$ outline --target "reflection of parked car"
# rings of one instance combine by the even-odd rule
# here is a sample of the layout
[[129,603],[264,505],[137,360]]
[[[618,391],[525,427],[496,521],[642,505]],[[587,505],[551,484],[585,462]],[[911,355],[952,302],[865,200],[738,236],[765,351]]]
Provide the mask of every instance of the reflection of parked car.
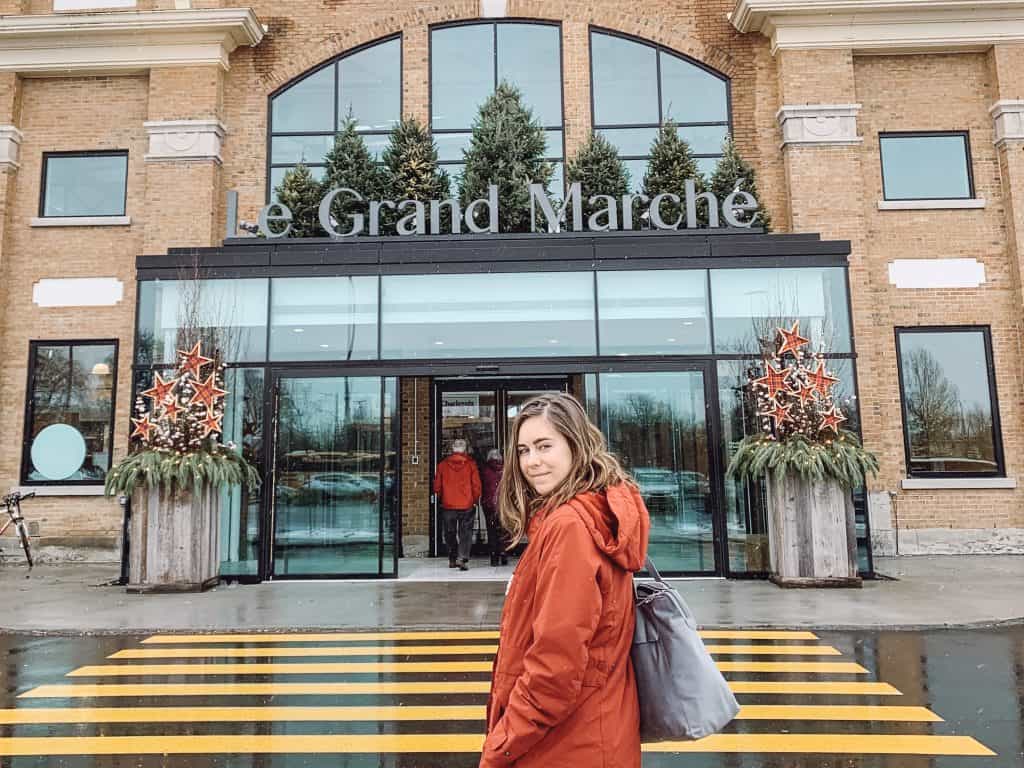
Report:
[[334,473],[323,473],[315,475],[305,482],[304,487],[310,490],[318,491],[324,495],[334,498],[361,499],[372,500],[377,497],[378,485],[351,473],[341,472]]
[[652,514],[671,514],[677,509],[678,495],[679,488],[671,471],[655,468],[637,468],[632,471],[633,476],[636,480],[645,503]]
[[694,471],[682,470],[676,473],[679,478],[680,486],[685,493],[692,493],[703,496],[710,493],[710,484],[708,479],[704,474]]

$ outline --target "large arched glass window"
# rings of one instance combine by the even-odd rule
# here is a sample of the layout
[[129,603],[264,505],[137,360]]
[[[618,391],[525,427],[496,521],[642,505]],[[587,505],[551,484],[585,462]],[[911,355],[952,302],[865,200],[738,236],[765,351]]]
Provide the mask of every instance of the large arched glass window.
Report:
[[564,129],[560,25],[503,21],[452,25],[432,29],[430,45],[431,71],[431,128],[439,150],[439,158],[454,179],[462,172],[463,150],[469,146],[471,128],[480,106],[494,91],[499,82],[506,81],[515,85],[523,92],[525,102],[545,129],[547,140],[547,158],[555,165],[555,175],[551,185],[552,192],[561,196],[564,158]]
[[610,33],[592,30],[590,35],[593,126],[617,147],[630,172],[632,187],[639,190],[642,183],[651,145],[661,124],[670,119],[678,123],[680,135],[688,141],[703,173],[710,176],[721,154],[722,143],[730,129],[730,101],[728,80],[715,72],[666,49]]
[[379,155],[387,144],[389,131],[401,119],[401,38],[393,38],[357,49],[329,62],[278,92],[271,98],[268,199],[288,171],[299,162],[305,163],[317,178],[323,178],[324,158],[332,146],[335,132],[350,115],[357,121],[358,131],[363,135],[372,154]]

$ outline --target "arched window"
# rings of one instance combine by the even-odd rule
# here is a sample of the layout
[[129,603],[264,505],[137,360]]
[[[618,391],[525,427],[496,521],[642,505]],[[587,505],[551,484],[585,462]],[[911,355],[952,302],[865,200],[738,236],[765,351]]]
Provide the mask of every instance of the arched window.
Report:
[[693,61],[660,47],[598,30],[591,30],[592,125],[617,147],[630,172],[632,188],[640,189],[651,145],[662,122],[672,119],[679,125],[679,133],[690,145],[702,171],[710,176],[721,153],[721,146],[731,126],[729,81],[723,76]]
[[401,37],[394,37],[341,55],[291,84],[271,97],[268,200],[286,173],[299,162],[305,163],[317,178],[322,178],[324,171],[323,160],[332,146],[335,133],[349,115],[356,119],[359,132],[364,135],[371,153],[379,155],[387,144],[389,131],[401,118],[402,79],[401,66]]
[[558,24],[501,21],[497,22],[462,24],[433,28],[430,34],[431,108],[431,128],[439,150],[440,159],[454,179],[462,170],[463,151],[469,144],[471,127],[480,106],[503,80],[515,85],[523,92],[525,102],[545,129],[547,140],[547,157],[555,166],[555,175],[551,185],[552,192],[561,195],[564,157],[564,124],[562,91],[561,30]]

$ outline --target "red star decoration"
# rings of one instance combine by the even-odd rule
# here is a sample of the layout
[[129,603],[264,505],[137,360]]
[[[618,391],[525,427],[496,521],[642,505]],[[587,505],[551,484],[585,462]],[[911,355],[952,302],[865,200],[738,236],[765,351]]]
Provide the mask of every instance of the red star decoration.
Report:
[[222,428],[221,424],[222,418],[221,416],[215,416],[212,411],[208,411],[206,417],[198,423],[203,427],[204,431],[202,437],[206,437],[214,432],[218,433],[222,432]]
[[145,414],[142,418],[136,419],[131,419],[132,423],[136,426],[131,436],[132,438],[139,437],[146,441],[150,440],[150,432],[157,426],[151,422],[149,414]]
[[163,404],[163,409],[158,419],[172,421],[176,420],[182,409],[177,399],[178,398],[172,398]]
[[778,333],[783,337],[783,343],[779,348],[777,354],[780,357],[788,351],[796,354],[800,348],[809,344],[810,340],[799,335],[799,320],[796,320],[791,329],[777,328]]
[[834,404],[831,409],[822,412],[822,421],[819,427],[819,432],[829,428],[836,434],[838,434],[838,425],[847,420]]
[[158,372],[155,375],[155,382],[151,388],[142,392],[141,395],[151,398],[154,402],[154,406],[159,405],[163,405],[168,398],[171,397],[171,392],[178,382],[177,378],[164,381]]
[[202,368],[206,365],[213,362],[213,359],[205,357],[201,354],[200,346],[200,342],[196,342],[192,349],[187,352],[180,350],[176,351],[178,355],[183,358],[179,366],[180,370],[184,373],[190,373],[194,379],[198,380],[201,376]]
[[212,410],[217,399],[223,397],[228,392],[218,388],[214,380],[214,374],[210,374],[204,383],[197,380],[192,384],[194,393],[188,405],[192,405],[198,402],[206,406],[208,410]]
[[789,390],[786,380],[789,375],[787,371],[776,369],[770,362],[765,362],[766,372],[764,376],[753,380],[753,384],[760,384],[766,388],[768,397],[774,400],[778,392],[787,392]]
[[760,415],[765,416],[772,419],[775,423],[776,429],[786,422],[792,421],[789,413],[792,407],[791,405],[785,406],[773,399],[771,401],[772,409],[761,413]]
[[839,379],[828,374],[825,368],[824,362],[819,360],[817,370],[807,374],[809,384],[817,393],[823,397],[828,397],[832,386],[840,381]]
[[800,405],[805,405],[814,399],[816,390],[811,384],[807,386],[798,386],[792,390],[793,394],[799,398]]

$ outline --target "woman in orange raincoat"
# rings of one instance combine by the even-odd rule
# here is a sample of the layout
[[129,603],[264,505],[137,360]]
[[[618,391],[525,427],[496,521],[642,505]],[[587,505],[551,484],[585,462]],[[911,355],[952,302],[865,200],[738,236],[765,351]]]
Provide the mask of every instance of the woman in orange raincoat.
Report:
[[568,394],[544,394],[524,404],[513,425],[498,495],[502,522],[516,544],[526,532],[530,542],[510,581],[501,622],[499,650],[495,661],[487,713],[487,733],[479,768],[640,768],[641,761],[637,691],[630,656],[634,627],[633,573],[643,567],[648,542],[649,516],[636,486],[607,449],[603,434],[589,421],[580,403]]

